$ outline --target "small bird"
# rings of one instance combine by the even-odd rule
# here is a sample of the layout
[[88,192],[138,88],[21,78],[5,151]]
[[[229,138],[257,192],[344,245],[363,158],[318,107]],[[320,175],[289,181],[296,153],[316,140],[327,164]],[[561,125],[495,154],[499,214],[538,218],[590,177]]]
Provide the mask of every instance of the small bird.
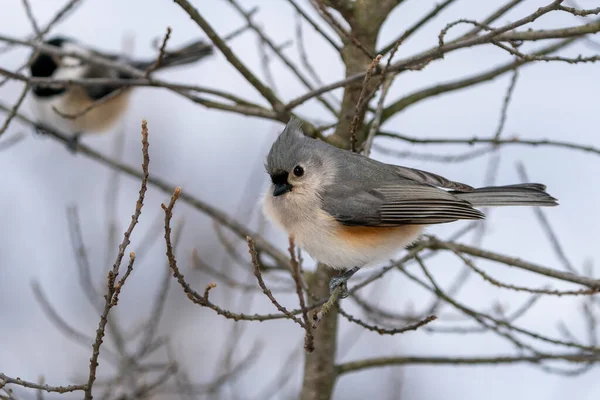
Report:
[[[131,87],[124,88],[123,84],[104,84],[91,86],[75,85],[61,85],[33,84],[32,89],[32,109],[38,124],[38,132],[45,133],[49,129],[72,135],[68,145],[73,151],[81,134],[89,132],[104,132],[112,128],[123,115],[127,108]],[[213,48],[204,42],[197,41],[178,50],[166,52],[160,64],[156,64],[157,59],[147,60],[131,60],[122,55],[106,54],[82,45],[72,39],[60,35],[45,41],[46,45],[54,46],[65,52],[88,56],[100,56],[109,60],[118,61],[143,71],[152,68],[159,69],[192,63],[213,54]],[[71,56],[57,56],[41,51],[31,62],[30,67],[31,77],[62,79],[101,78],[128,79],[134,78],[129,74],[106,67],[92,64]],[[87,112],[82,113],[97,101],[101,101]],[[102,101],[108,95],[112,96]],[[113,93],[120,89],[120,93]],[[74,118],[72,116],[82,114]]]
[[556,206],[557,200],[545,192],[545,185],[533,183],[475,188],[426,171],[383,163],[359,154],[337,148],[323,141],[308,137],[303,134],[299,120],[292,118],[272,146],[266,159],[265,167],[272,181],[263,199],[263,211],[266,217],[283,229],[314,259],[331,267],[343,271],[340,275],[332,278],[329,284],[331,292],[341,285],[341,298],[347,297],[347,280],[363,266],[391,259],[403,248],[416,240],[426,226],[462,220],[477,220],[486,217],[476,207],[511,206]]

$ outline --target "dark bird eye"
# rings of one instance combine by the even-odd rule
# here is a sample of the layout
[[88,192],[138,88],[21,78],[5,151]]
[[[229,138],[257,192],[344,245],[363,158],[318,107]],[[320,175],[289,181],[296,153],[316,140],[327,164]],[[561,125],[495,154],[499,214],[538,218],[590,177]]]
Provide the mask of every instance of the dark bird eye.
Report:
[[293,174],[297,177],[301,177],[304,173],[304,169],[300,166],[296,166],[293,171]]

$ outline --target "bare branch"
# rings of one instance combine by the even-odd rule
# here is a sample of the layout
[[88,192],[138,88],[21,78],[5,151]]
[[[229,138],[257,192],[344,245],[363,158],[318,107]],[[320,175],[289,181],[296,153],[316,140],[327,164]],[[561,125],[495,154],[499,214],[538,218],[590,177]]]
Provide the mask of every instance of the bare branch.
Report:
[[19,378],[12,378],[0,372],[0,388],[4,387],[7,384],[13,384],[27,388],[42,390],[51,393],[67,393],[77,391],[81,391],[85,390],[86,385],[80,385],[58,386],[53,386],[41,384],[37,384],[32,382],[25,381]]
[[312,332],[312,327],[309,321],[308,313],[308,309],[307,309],[303,291],[302,274],[300,263],[296,257],[294,252],[295,246],[294,240],[291,236],[289,239],[289,250],[291,262],[291,270],[292,276],[296,284],[296,290],[299,300],[300,308],[302,311],[302,315],[304,326],[306,332],[305,339],[305,343],[304,347],[306,351],[310,352],[314,351],[314,338]]
[[[299,70],[297,66],[287,57],[284,54],[269,38],[259,27],[254,24],[250,15],[246,12],[243,9],[236,0],[227,0],[245,19],[249,27],[256,32],[256,34],[260,37],[261,41],[267,45],[274,53],[292,72],[308,90],[314,90],[313,86]],[[337,115],[337,110],[322,97],[318,95],[317,99],[335,116]]]
[[375,57],[358,39],[344,28],[327,9],[324,0],[314,0],[314,4],[316,2],[317,8],[320,12],[322,16],[334,29],[342,39],[346,39],[363,52],[369,59],[374,59]]
[[410,37],[431,20],[435,17],[446,8],[457,0],[446,0],[441,3],[436,4],[434,8],[428,13],[420,19],[418,20],[410,27],[399,36],[399,39],[397,39],[387,45],[377,53],[384,55],[391,51],[399,40],[400,41],[403,42]]
[[394,335],[416,330],[425,325],[437,319],[436,315],[431,315],[426,317],[420,321],[410,325],[401,328],[389,329],[384,328],[376,326],[370,325],[351,315],[347,313],[339,307],[338,312],[343,316],[350,322],[355,323],[364,328],[370,331],[376,332],[382,335]]
[[30,4],[29,0],[22,0],[22,2],[28,18],[31,24],[33,29],[36,36],[36,37],[40,37],[41,36],[41,32],[38,24],[33,14],[33,11]]
[[23,102],[25,98],[29,92],[30,84],[26,83],[19,97],[12,108],[10,110],[6,119],[4,123],[0,129],[0,137],[2,136],[9,126],[11,122],[17,113],[19,108]]
[[[247,239],[249,251],[252,259],[252,263],[254,267],[254,273],[261,288],[263,292],[281,313],[286,315],[290,319],[298,324],[304,329],[306,329],[305,323],[293,315],[283,306],[275,299],[271,292],[266,286],[262,277],[260,270],[260,265],[258,261],[257,253],[252,238],[248,237]],[[302,307],[302,311],[303,315],[307,312],[304,307]]]
[[105,303],[96,334],[96,338],[92,348],[92,355],[90,361],[90,368],[88,381],[85,392],[85,399],[90,400],[93,398],[92,391],[94,382],[96,378],[96,370],[98,366],[98,358],[100,353],[100,349],[105,332],[105,328],[108,322],[108,315],[112,307],[116,305],[120,290],[131,271],[135,257],[134,253],[131,253],[130,262],[126,273],[115,286],[115,280],[118,275],[122,259],[127,248],[130,242],[130,237],[140,217],[147,188],[149,173],[148,135],[147,122],[142,119],[142,144],[143,162],[142,166],[143,174],[139,195],[131,222],[124,234],[123,240],[120,245],[116,260],[111,271],[109,271],[107,281],[108,285],[105,297]]
[[356,372],[364,369],[389,366],[394,365],[493,365],[504,364],[527,363],[538,363],[545,360],[561,360],[580,363],[594,361],[598,361],[600,357],[597,355],[574,353],[567,353],[563,354],[530,356],[501,356],[479,357],[429,357],[415,356],[393,357],[386,357],[371,359],[366,359],[354,362],[349,362],[336,366],[338,374]]
[[[275,259],[278,264],[283,265],[289,265],[289,259],[280,251],[259,235],[251,231],[243,225],[239,223],[222,211],[188,194],[181,193],[181,199],[187,203],[192,207],[206,214],[242,238],[252,236],[257,248]],[[113,169],[115,169],[135,178],[142,179],[144,175],[135,169],[118,161],[109,158],[87,146],[80,142],[76,151],[81,153]],[[162,191],[170,194],[176,189],[165,181],[150,175],[147,180],[149,184]],[[63,143],[67,143],[69,139],[69,135],[49,129],[48,133],[53,137]],[[15,115],[22,122],[32,127],[36,126],[35,122],[20,114]],[[0,103],[0,110],[9,111],[7,107]]]
[[[454,41],[425,51],[395,63],[389,68],[389,72],[402,71],[410,70],[412,67],[441,58],[446,54],[464,48],[476,46],[490,43],[494,40],[501,40],[503,34],[519,27],[533,22],[542,16],[552,11],[556,10],[561,0],[555,0],[547,6],[540,8],[531,14],[514,22],[493,30],[486,34]],[[287,110],[291,110],[303,103],[316,96],[338,88],[343,87],[355,82],[359,81],[364,78],[365,73],[357,73],[342,80],[322,87],[314,91],[305,94],[289,102],[285,107]],[[374,75],[378,75],[377,70]]]
[[168,41],[170,37],[172,31],[170,27],[167,27],[167,29],[161,45],[159,49],[159,54],[158,54],[156,62],[152,65],[146,70],[146,77],[149,77],[152,72],[161,66],[165,55],[166,47]]
[[581,145],[569,142],[544,139],[534,140],[515,137],[508,139],[481,138],[475,137],[462,139],[446,138],[426,138],[424,139],[392,133],[379,131],[379,135],[393,138],[416,144],[467,144],[471,145],[478,144],[491,144],[499,146],[510,145],[545,146],[558,147],[580,151],[600,155],[600,149],[591,146]]
[[357,152],[356,144],[357,140],[356,135],[356,131],[358,127],[360,118],[365,105],[370,99],[372,92],[369,86],[370,81],[374,70],[377,66],[383,55],[377,55],[373,60],[367,70],[358,101],[356,107],[354,115],[350,127],[350,136],[351,152]]
[[[567,257],[557,236],[544,213],[538,206],[532,209],[541,226],[548,238],[556,255],[567,271],[575,274],[577,272]],[[523,163],[519,162],[517,165],[517,170],[519,174],[520,178],[523,182],[529,182],[525,167]]]
[[198,25],[227,59],[246,79],[271,105],[277,113],[283,112],[283,105],[281,102],[270,89],[260,82],[260,80],[254,75],[250,71],[238,58],[214,30],[211,26],[187,0],[174,0]]
[[468,254],[476,257],[486,259],[533,272],[542,275],[557,279],[582,285],[592,289],[600,289],[600,281],[583,276],[579,276],[571,273],[551,269],[521,260],[521,259],[510,257],[473,247],[456,243],[444,242],[430,236],[427,241],[421,243],[425,247],[434,250],[445,249],[450,250],[454,249],[462,253]]
[[307,13],[302,10],[302,8],[297,5],[296,0],[287,0],[297,12],[300,15],[334,48],[339,54],[341,51],[341,47],[331,38],[328,35]]

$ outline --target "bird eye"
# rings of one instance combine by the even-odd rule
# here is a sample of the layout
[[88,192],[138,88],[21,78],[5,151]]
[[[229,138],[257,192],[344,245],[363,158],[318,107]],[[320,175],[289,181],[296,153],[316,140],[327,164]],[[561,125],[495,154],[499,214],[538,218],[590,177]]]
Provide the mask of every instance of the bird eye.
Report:
[[300,166],[299,165],[294,168],[293,173],[296,177],[301,177],[304,173],[304,169]]

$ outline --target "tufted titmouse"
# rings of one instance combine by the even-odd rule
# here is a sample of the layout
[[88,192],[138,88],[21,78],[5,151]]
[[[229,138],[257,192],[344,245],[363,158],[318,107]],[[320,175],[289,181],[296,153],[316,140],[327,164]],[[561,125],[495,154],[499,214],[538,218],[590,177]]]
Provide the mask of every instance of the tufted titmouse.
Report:
[[554,206],[558,204],[555,198],[546,193],[544,185],[532,183],[480,188],[475,189],[465,184],[452,181],[435,174],[415,169],[382,163],[359,154],[337,148],[322,141],[304,136],[299,121],[293,118],[273,144],[267,157],[265,166],[272,182],[263,199],[263,212],[270,220],[281,227],[315,260],[344,271],[329,283],[331,291],[342,284],[342,297],[347,296],[346,281],[360,268],[368,264],[389,260],[405,246],[416,240],[427,225],[445,223],[463,219],[484,219],[484,214],[473,207],[506,206]]
[[[54,108],[64,114],[71,115],[80,113],[92,104],[119,89],[122,85],[106,85],[84,86],[71,85],[59,87],[39,84],[32,87],[32,108],[42,133],[45,127],[73,135],[72,141],[68,144],[71,148],[75,146],[80,135],[85,132],[103,132],[111,128],[126,111],[131,89],[127,89],[99,104],[86,113],[76,118],[67,118],[56,112]],[[129,79],[133,76],[106,67],[90,64],[76,58],[66,56],[60,57],[41,52],[31,61],[30,70],[32,77],[51,77],[57,79],[103,78]],[[66,52],[87,55],[99,55],[111,60],[120,61],[140,70],[145,70],[155,64],[156,60],[130,60],[118,55],[102,53],[84,46],[69,38],[58,36],[45,42],[45,44],[57,47]],[[192,63],[210,55],[213,51],[211,46],[201,41],[197,41],[176,51],[167,52],[157,69]]]

